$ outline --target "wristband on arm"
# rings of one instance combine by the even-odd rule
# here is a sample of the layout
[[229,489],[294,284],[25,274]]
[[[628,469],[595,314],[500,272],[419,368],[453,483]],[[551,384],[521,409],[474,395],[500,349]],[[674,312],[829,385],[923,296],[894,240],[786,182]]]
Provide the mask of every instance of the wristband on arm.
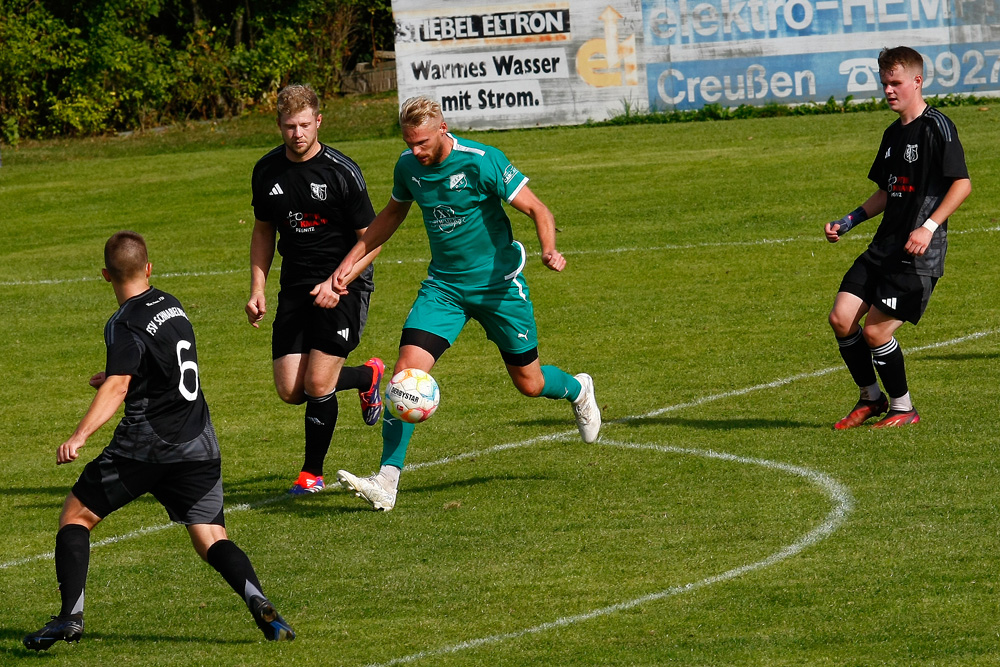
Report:
[[863,222],[869,218],[863,207],[859,207],[834,223],[841,225],[837,231],[838,236],[842,236],[855,226]]
[[933,234],[940,225],[929,217],[921,226],[929,230]]

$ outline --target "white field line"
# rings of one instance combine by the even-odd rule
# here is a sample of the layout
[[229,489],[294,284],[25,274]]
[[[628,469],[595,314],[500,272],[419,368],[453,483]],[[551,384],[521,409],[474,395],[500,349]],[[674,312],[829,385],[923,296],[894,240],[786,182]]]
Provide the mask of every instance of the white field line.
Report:
[[804,467],[762,459],[742,457],[714,451],[601,440],[600,445],[696,456],[747,465],[755,465],[805,478],[822,489],[831,500],[833,507],[821,524],[792,543],[761,560],[725,571],[688,584],[672,586],[666,589],[576,615],[568,616],[517,631],[487,636],[412,654],[380,663],[372,663],[366,667],[389,667],[477,648],[486,645],[509,641],[617,613],[645,604],[693,591],[742,576],[750,572],[769,567],[795,555],[829,536],[844,522],[854,505],[853,497],[846,487],[827,475]]
[[[800,380],[816,378],[840,370],[844,370],[844,366],[836,366],[796,375],[766,383],[707,396],[691,401],[661,408],[645,414],[621,418],[612,423],[622,423],[649,418],[682,409],[700,406],[713,401],[741,396],[757,391],[780,387]],[[407,465],[409,471],[438,466],[485,455],[533,445],[538,443],[555,441],[575,436],[578,431],[568,430],[559,433],[544,435],[513,443],[505,443],[479,450],[452,455],[433,461]],[[908,349],[905,354],[950,346],[1000,333],[1000,329],[990,329],[935,343]],[[165,529],[178,524],[169,523],[143,528],[93,543],[92,548],[113,544]],[[0,563],[0,571],[42,560],[51,560],[55,554],[49,552]],[[225,511],[231,513],[255,509],[288,499],[288,496],[278,496],[254,503],[229,506]]]
[[[819,235],[807,237],[795,237],[771,239],[761,239],[750,241],[716,242],[683,244],[670,244],[658,246],[611,248],[568,251],[562,253],[567,256],[601,254],[619,254],[637,252],[661,252],[677,250],[688,250],[706,248],[781,245],[800,242],[826,242],[824,237]],[[87,282],[104,280],[99,276],[93,276],[59,279],[18,280],[0,281],[0,286],[37,286]],[[225,275],[249,271],[245,268],[220,270],[181,272],[154,274],[154,278],[199,277]],[[1000,226],[949,231],[951,235],[995,232],[1000,231]],[[429,258],[414,258],[407,260],[394,260],[394,264],[428,264]],[[849,241],[866,240],[864,236],[854,236],[844,239]],[[537,252],[528,252],[532,256],[536,256]]]

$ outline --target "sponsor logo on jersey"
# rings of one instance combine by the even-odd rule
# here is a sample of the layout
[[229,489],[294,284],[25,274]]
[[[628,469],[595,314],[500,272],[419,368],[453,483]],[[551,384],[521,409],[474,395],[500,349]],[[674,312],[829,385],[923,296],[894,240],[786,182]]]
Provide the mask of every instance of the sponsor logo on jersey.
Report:
[[279,184],[275,183],[269,193],[270,196],[274,196],[284,194]]
[[467,188],[469,184],[466,176],[463,171],[449,176],[449,186],[450,190],[461,190]]
[[310,187],[311,193],[312,198],[321,201],[325,201],[327,198],[327,184],[310,183]]
[[456,216],[453,208],[446,206],[437,206],[433,211],[433,220],[429,224],[438,230],[445,233],[449,233],[465,222],[465,218],[461,216]]
[[891,151],[891,147],[892,146],[888,147],[884,155],[884,159],[888,159],[890,157]]
[[505,184],[509,184],[512,179],[519,173],[516,167],[515,168],[512,164],[508,164],[504,171],[503,176],[503,180]]
[[897,176],[890,174],[887,183],[887,190],[890,197],[902,197],[904,193],[911,193],[915,191],[915,187],[911,183],[908,177],[904,176]]
[[305,213],[289,211],[287,218],[287,225],[297,233],[314,233],[317,227],[328,224],[327,220],[318,214],[314,213]]
[[914,144],[907,144],[904,154],[904,158],[908,163],[912,163],[918,161],[918,145]]
[[413,176],[411,176],[411,180],[416,183],[418,187],[422,187],[421,184],[421,179],[417,177]]

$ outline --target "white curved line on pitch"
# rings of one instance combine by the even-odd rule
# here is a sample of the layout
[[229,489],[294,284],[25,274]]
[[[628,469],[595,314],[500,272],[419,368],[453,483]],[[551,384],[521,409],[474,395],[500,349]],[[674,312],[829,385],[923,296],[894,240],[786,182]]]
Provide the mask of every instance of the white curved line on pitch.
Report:
[[854,505],[853,497],[847,487],[826,474],[802,466],[705,450],[610,441],[601,441],[600,445],[696,456],[747,465],[755,465],[805,478],[823,490],[833,503],[833,507],[821,524],[792,543],[761,560],[686,584],[670,587],[664,590],[576,615],[562,617],[552,621],[518,631],[487,636],[435,649],[420,652],[381,663],[371,663],[366,667],[387,667],[415,662],[427,658],[457,653],[487,645],[509,641],[617,613],[642,605],[737,578],[750,572],[772,566],[799,553],[829,536],[844,522]]
[[[827,242],[824,236],[811,236],[770,239],[759,239],[748,241],[714,242],[683,244],[671,244],[643,247],[607,248],[588,250],[575,250],[563,251],[564,255],[574,256],[579,255],[640,252],[660,252],[674,250],[688,250],[706,248],[781,245],[798,242]],[[0,281],[0,286],[35,286],[97,281],[104,280],[99,275],[73,278]],[[214,276],[245,272],[246,269],[235,269],[165,273],[153,275],[157,278],[192,277]],[[1000,231],[1000,226],[948,231],[953,235]],[[413,258],[406,260],[392,260],[382,259],[383,263],[402,264],[420,263],[425,265],[430,261],[425,258]],[[843,240],[852,242],[856,240],[867,241],[862,236],[853,236]],[[528,256],[539,256],[538,252],[529,252]],[[279,265],[271,270],[281,270]]]
[[[624,423],[657,416],[681,409],[700,406],[717,400],[741,396],[760,390],[779,387],[799,380],[819,377],[840,370],[845,370],[844,366],[835,366],[808,373],[799,374],[767,383],[707,396],[687,402],[665,407],[640,415],[621,418],[610,423]],[[487,454],[528,446],[538,443],[563,439],[577,435],[577,430],[568,430],[559,433],[539,436],[519,442],[501,444],[479,450],[452,455],[434,461],[407,465],[407,471],[442,465]],[[977,339],[998,333],[1000,329],[990,329],[939,342],[911,348],[903,353],[908,355],[915,352],[945,347]],[[92,548],[112,544],[164,529],[178,524],[169,523],[141,529],[93,543]],[[41,560],[52,559],[53,553],[49,552],[0,563],[0,570],[7,569]],[[225,509],[226,513],[248,510],[287,500],[289,496],[279,496],[250,504],[236,505]]]

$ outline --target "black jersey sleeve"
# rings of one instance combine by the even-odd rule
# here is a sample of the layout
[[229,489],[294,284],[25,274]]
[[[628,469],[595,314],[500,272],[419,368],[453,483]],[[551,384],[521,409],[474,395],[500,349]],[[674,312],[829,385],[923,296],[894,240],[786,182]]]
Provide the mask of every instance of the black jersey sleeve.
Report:
[[363,175],[357,164],[339,152],[331,150],[329,152],[334,163],[340,180],[342,197],[341,208],[347,221],[354,230],[363,229],[370,225],[375,216],[374,211]]
[[131,332],[121,319],[114,319],[108,323],[105,333],[107,352],[105,370],[106,375],[128,375],[133,376],[138,373],[144,352],[144,346],[142,340]]
[[251,193],[252,197],[251,204],[256,219],[277,223],[281,216],[269,202],[274,198],[268,196],[270,190],[275,185],[267,180],[273,180],[273,171],[271,167],[276,159],[276,154],[283,150],[281,146],[274,149],[260,159],[253,168],[251,176]]
[[955,180],[969,178],[963,147],[959,139],[957,129],[951,120],[941,115],[944,123],[939,125],[938,129],[942,142],[942,163],[941,172],[943,177]]
[[868,179],[873,182],[881,189],[885,190],[887,181],[882,167],[886,162],[885,158],[891,145],[891,133],[899,121],[897,120],[886,129],[883,133],[879,148],[868,173]]

